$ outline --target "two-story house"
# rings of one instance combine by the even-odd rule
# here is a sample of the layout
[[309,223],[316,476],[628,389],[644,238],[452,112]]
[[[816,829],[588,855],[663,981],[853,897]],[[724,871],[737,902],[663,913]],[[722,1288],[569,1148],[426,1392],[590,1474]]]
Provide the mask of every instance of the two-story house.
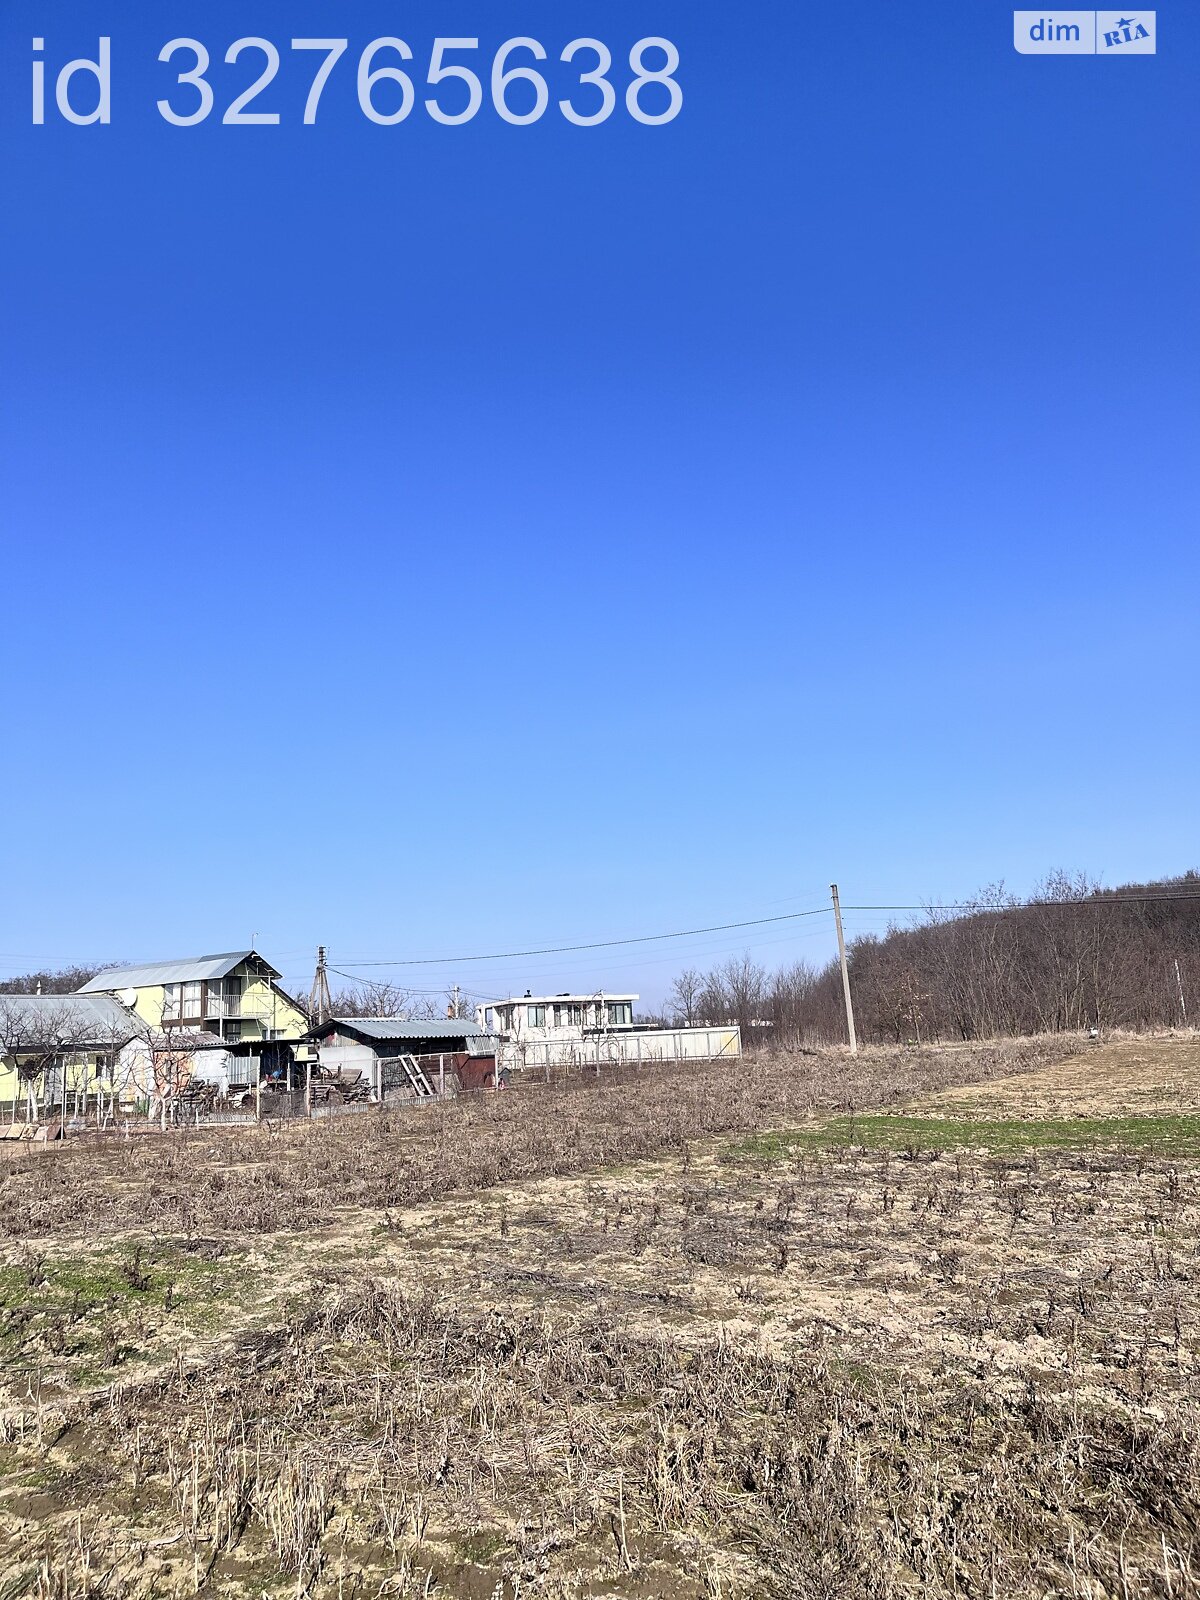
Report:
[[103,970],[80,989],[79,994],[110,994],[119,999],[152,1027],[164,1030],[204,1031],[222,1040],[235,1064],[245,1063],[241,1081],[251,1083],[261,1076],[290,1075],[294,1056],[293,1047],[307,1031],[310,1021],[300,1004],[280,987],[281,974],[254,950],[247,950]]

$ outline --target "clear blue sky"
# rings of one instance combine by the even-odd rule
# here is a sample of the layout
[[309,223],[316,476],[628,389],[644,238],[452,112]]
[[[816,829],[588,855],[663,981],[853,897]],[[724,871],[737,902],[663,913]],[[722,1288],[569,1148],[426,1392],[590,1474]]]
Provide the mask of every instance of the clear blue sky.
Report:
[[[0,967],[258,946],[297,979],[322,939],[337,963],[619,937],[815,906],[837,876],[847,900],[952,899],[999,877],[1019,891],[1058,864],[1118,880],[1170,873],[1200,862],[1196,696],[1200,6],[1161,6],[1155,58],[1025,58],[1013,52],[1011,9],[989,3],[719,6],[694,0],[460,0],[439,4],[10,0],[0,11],[0,508],[5,546],[0,644],[9,732],[0,803]],[[439,127],[421,109],[423,64],[437,32],[480,36],[484,60],[510,35],[539,37],[551,52],[552,110],[532,127],[503,125],[489,103],[467,127]],[[634,986],[653,999],[677,966],[748,947],[770,964],[830,949],[824,919],[630,953],[458,969],[473,988]],[[311,128],[298,125],[313,60],[289,58],[257,106],[283,113],[280,127],[222,127],[220,109],[258,72],[258,56],[225,66],[227,44],[248,35],[351,37]],[[112,126],[30,125],[30,39],[44,35],[50,72],[113,36]],[[399,31],[414,48],[418,110],[398,128],[369,125],[355,100],[354,58],[372,37]],[[669,127],[636,126],[623,109],[629,45],[655,33],[678,43],[685,107]],[[580,34],[612,46],[619,110],[602,128],[571,128],[554,108],[571,81],[557,54]],[[154,107],[174,79],[157,50],[183,33],[209,45],[218,112],[199,128],[168,127]]]

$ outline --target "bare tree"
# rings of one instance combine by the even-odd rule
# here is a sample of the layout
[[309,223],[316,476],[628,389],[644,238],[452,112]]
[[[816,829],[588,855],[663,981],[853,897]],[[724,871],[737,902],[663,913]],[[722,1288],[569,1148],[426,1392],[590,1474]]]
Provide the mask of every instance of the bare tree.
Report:
[[408,1018],[414,1014],[414,997],[411,991],[388,982],[364,981],[335,992],[332,998],[333,1015],[348,1018],[374,1018],[393,1017]]
[[[853,940],[849,950],[851,982],[864,1037],[895,1042],[977,1038],[1104,1026],[1176,1026],[1200,1012],[1200,874],[1109,890],[1081,873],[1051,872],[1023,901],[999,882],[980,890],[965,909],[930,906],[913,924]],[[720,964],[699,978],[683,973],[672,991],[674,1011],[711,1023],[737,1020],[744,1027],[766,1014],[779,1040],[834,1039],[842,1037],[840,973],[834,960],[819,971],[799,965],[767,978],[747,956]]]
[[445,1015],[447,1019],[473,1019],[479,997],[464,990],[457,983],[446,990],[446,1006]]
[[105,968],[87,965],[70,965],[61,969],[45,969],[20,975],[0,981],[0,994],[17,995],[24,994],[63,995],[76,992]]
[[776,1038],[787,1043],[797,1044],[810,1037],[819,1036],[814,1002],[820,988],[820,973],[805,961],[798,961],[776,973],[770,982],[766,1008]]
[[746,1031],[764,1019],[768,986],[768,975],[765,968],[751,959],[747,952],[740,957],[730,958],[721,968],[714,971],[728,1012],[726,1020],[735,1022]]
[[696,969],[687,968],[674,979],[668,995],[667,1006],[674,1021],[681,1025],[692,1026],[699,1020],[701,999],[704,989],[704,979]]
[[[62,1114],[65,1123],[69,1065],[76,1061],[89,1036],[88,1026],[78,1007],[65,998],[6,995],[0,998],[0,1054],[12,1062],[20,1085],[24,1088],[28,1120],[38,1120],[39,1096],[47,1109],[61,1098]],[[13,1114],[15,1120],[16,1099],[14,1095]]]

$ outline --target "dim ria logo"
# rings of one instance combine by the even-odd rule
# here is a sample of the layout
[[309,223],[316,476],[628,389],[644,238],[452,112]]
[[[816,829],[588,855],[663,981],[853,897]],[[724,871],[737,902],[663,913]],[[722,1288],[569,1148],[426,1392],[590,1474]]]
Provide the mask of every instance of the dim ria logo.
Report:
[[1053,14],[1036,11],[1015,11],[1014,16],[1014,46],[1019,53],[1028,54],[1146,55],[1156,53],[1156,12],[1060,11]]

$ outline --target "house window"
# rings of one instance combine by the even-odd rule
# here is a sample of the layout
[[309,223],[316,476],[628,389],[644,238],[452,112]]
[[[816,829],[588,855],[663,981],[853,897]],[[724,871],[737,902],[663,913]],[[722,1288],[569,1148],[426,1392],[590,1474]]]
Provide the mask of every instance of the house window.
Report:
[[162,1021],[176,1021],[180,1019],[180,1007],[181,1001],[180,984],[164,984]]
[[530,1005],[526,1009],[528,1027],[544,1027],[546,1023],[546,1005]]
[[201,999],[202,985],[200,981],[187,982],[182,985],[182,1015],[185,1020],[199,1019],[201,1015]]
[[492,1029],[494,1025],[495,1015],[493,1007],[485,1008],[484,1019],[486,1028]]
[[632,1021],[632,1002],[608,1002],[608,1021],[610,1026],[629,1025]]
[[242,1034],[242,1025],[240,1021],[227,1021],[224,1023],[223,1036],[226,1040],[233,1041],[240,1041]]
[[581,1004],[561,1004],[555,1007],[557,1025],[583,1027],[585,1007]]

